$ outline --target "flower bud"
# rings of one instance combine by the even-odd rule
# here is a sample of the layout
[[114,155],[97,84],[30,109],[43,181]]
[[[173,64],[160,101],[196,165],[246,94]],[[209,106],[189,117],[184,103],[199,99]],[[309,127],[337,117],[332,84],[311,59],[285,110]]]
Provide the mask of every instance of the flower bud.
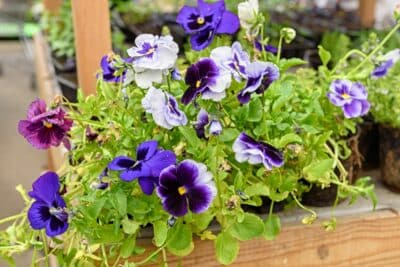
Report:
[[283,38],[284,42],[288,44],[292,42],[295,39],[296,35],[296,31],[292,28],[285,27],[281,29],[280,33]]
[[210,130],[209,128],[210,134],[211,134],[215,136],[220,135],[222,132],[222,126],[219,120],[214,119],[214,120],[211,121],[210,126]]

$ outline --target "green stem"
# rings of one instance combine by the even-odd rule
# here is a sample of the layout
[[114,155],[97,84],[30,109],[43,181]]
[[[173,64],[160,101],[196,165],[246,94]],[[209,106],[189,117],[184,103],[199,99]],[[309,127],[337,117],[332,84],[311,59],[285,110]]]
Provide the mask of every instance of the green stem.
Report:
[[50,267],[49,261],[48,246],[47,239],[46,235],[44,231],[42,231],[41,234],[42,234],[42,238],[44,247],[45,259],[45,265],[46,267]]
[[269,217],[271,217],[273,213],[274,203],[274,202],[272,199],[271,202],[269,210]]
[[304,210],[310,213],[311,213],[314,218],[317,218],[317,215],[315,211],[311,209],[306,207],[302,204],[300,202],[297,198],[293,192],[291,192],[291,194],[297,205]]
[[280,35],[278,46],[277,59],[277,64],[279,64],[281,55],[282,47],[282,43],[283,37],[284,36]]
[[264,61],[267,61],[267,54],[265,49],[264,38],[264,28],[265,27],[261,26],[261,46],[263,58]]
[[117,267],[121,257],[121,255],[118,255],[118,256],[112,267]]
[[22,213],[8,217],[1,220],[0,219],[0,224],[1,224],[11,221],[16,220],[26,215],[24,212]]
[[342,58],[341,58],[334,68],[332,70],[330,73],[330,75],[334,74],[337,69],[342,63],[343,62],[345,62],[348,58],[354,54],[358,54],[359,55],[363,58],[365,58],[368,56],[361,51],[356,49],[353,49],[346,53],[346,55]]
[[102,252],[104,260],[104,263],[106,267],[109,267],[107,255],[105,249],[104,244],[102,244],[101,247]]
[[386,36],[372,52],[349,73],[348,76],[349,76],[354,73],[362,67],[366,62],[370,60],[372,56],[380,50],[383,46],[392,36],[400,27],[400,23],[397,23],[396,25]]
[[141,261],[135,264],[139,266],[140,265],[146,264],[150,259],[151,261],[151,259],[165,248],[165,244],[164,246],[162,246],[149,255],[148,257]]
[[163,261],[163,265],[164,267],[168,267],[167,255],[166,252],[165,248],[162,249]]
[[31,267],[35,267],[36,264],[35,263],[37,254],[37,250],[34,248],[33,247],[33,252],[31,262]]

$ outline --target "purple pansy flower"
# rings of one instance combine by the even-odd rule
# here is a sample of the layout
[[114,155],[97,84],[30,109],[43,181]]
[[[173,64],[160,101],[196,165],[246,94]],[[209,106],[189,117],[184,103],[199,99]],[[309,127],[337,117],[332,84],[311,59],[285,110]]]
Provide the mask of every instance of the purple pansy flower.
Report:
[[108,176],[108,167],[104,168],[100,175],[99,174],[98,180],[97,182],[93,182],[91,185],[92,188],[95,189],[103,190],[107,188],[108,188],[109,184],[108,182],[104,182],[103,179],[103,178]]
[[372,77],[375,78],[379,78],[384,77],[393,66],[400,58],[400,49],[394,49],[383,56],[383,63],[376,67],[371,74]]
[[187,118],[184,112],[179,109],[178,103],[175,98],[171,95],[159,89],[151,87],[144,98],[142,100],[142,105],[147,113],[151,113],[156,124],[167,129],[171,129],[176,126],[182,126],[187,124]]
[[279,167],[283,165],[283,153],[271,145],[264,142],[258,141],[255,140],[243,132],[242,132],[235,141],[233,145],[233,150],[235,153],[235,159],[239,162],[243,162],[247,161],[251,164],[258,164],[262,163],[267,170],[270,170],[274,167]]
[[236,15],[225,8],[225,4],[223,0],[218,1],[214,3],[207,3],[202,0],[198,0],[198,4],[197,7],[187,6],[183,6],[179,12],[176,20],[184,29],[187,33],[191,35],[190,41],[193,49],[196,50],[201,50],[209,46],[214,38],[215,34],[234,34],[239,28],[239,20]]
[[241,81],[245,74],[245,70],[248,64],[250,64],[250,58],[247,52],[243,50],[242,45],[238,42],[234,42],[232,47],[224,46],[216,48],[211,51],[210,58],[214,60],[220,68],[222,68],[230,72],[237,81]]
[[46,105],[44,101],[40,99],[37,99],[30,104],[27,114],[27,120],[19,120],[18,129],[19,133],[24,136],[31,145],[39,149],[47,149],[51,146],[58,146],[62,142],[68,145],[67,134],[71,127],[72,127],[73,121],[65,117],[65,111],[60,107],[55,108],[47,111]]
[[132,62],[135,72],[135,80],[138,86],[142,88],[148,88],[152,86],[153,82],[160,83],[162,82],[163,74],[169,69],[174,67],[178,56],[179,48],[177,44],[173,40],[172,36],[169,35],[165,36],[157,36],[150,34],[142,34],[135,38],[135,46],[127,50],[128,55],[132,58]]
[[190,86],[185,92],[182,98],[182,102],[186,105],[196,98],[197,95],[201,95],[203,99],[211,99],[215,101],[219,101],[226,96],[225,90],[229,87],[231,82],[230,73],[222,69],[219,69],[216,63],[212,59],[208,58],[204,58],[189,67],[187,70],[185,78],[185,83]]
[[158,178],[162,170],[176,162],[176,155],[171,151],[158,149],[158,144],[156,140],[152,140],[141,143],[137,148],[136,155],[136,161],[126,156],[119,156],[107,165],[109,169],[115,171],[120,171],[119,177],[124,181],[128,182],[137,179],[142,190],[145,194],[150,195],[153,191],[156,184],[158,184]]
[[[268,45],[264,45],[264,50],[267,52],[271,52],[269,53],[276,54],[278,51],[279,50],[275,47],[271,45],[267,44]],[[255,40],[254,43],[254,48],[262,53],[263,49],[261,42],[259,40]]]
[[330,88],[330,92],[328,92],[327,96],[331,103],[336,106],[341,107],[343,111],[346,118],[353,118],[365,115],[370,109],[370,105],[367,99],[367,92],[362,84],[358,82],[354,83],[348,80],[336,80],[331,83]]
[[115,67],[115,54],[111,53],[108,55],[106,55],[102,57],[100,64],[102,71],[102,76],[104,81],[108,82],[112,82],[119,83],[122,79],[122,81],[125,79],[126,71],[125,69],[120,75],[116,76],[116,72],[119,70]]
[[59,192],[60,188],[59,178],[57,174],[53,172],[47,172],[40,176],[32,185],[32,190],[29,194],[35,201],[28,210],[28,217],[31,227],[36,230],[46,229],[46,233],[50,238],[61,234],[65,232],[69,226],[68,221],[68,214],[65,210],[66,206],[64,199],[61,197]]
[[185,160],[178,165],[172,165],[162,171],[160,175],[159,184],[157,188],[157,195],[161,198],[164,209],[172,215],[178,217],[183,216],[190,210],[194,213],[200,213],[206,211],[209,207],[216,195],[216,188],[210,172],[208,172],[205,165],[191,160]]
[[240,91],[238,95],[238,98],[241,104],[245,104],[249,102],[252,94],[255,92],[261,95],[266,90],[267,90],[272,83],[279,78],[279,71],[278,67],[274,64],[269,62],[263,62],[257,61],[252,63],[247,66],[246,71],[247,82],[245,88]]
[[222,126],[219,120],[215,119],[210,120],[209,115],[206,110],[202,109],[201,109],[197,116],[197,120],[194,126],[196,133],[199,138],[206,138],[205,133],[205,129],[208,125],[210,134],[215,135],[220,135],[222,131]]

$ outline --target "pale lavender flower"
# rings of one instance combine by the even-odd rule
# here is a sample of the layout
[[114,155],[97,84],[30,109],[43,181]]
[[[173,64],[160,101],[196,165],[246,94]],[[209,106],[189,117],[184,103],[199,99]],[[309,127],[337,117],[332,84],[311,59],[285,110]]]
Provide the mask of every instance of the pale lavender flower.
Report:
[[336,106],[341,107],[343,111],[346,118],[353,118],[365,115],[370,109],[370,104],[367,99],[367,92],[362,84],[358,82],[354,83],[348,80],[336,80],[330,84],[330,90],[327,95],[330,102]]
[[384,77],[393,66],[400,58],[400,49],[394,49],[383,56],[383,63],[376,67],[371,74],[372,77],[375,78],[379,78]]
[[197,116],[197,120],[194,126],[196,133],[199,138],[207,138],[205,132],[207,126],[210,134],[215,135],[220,135],[222,131],[222,125],[218,119],[214,118],[210,120],[210,117],[206,110],[202,109],[201,109]]
[[176,126],[181,126],[187,124],[187,118],[184,112],[181,111],[175,98],[171,95],[159,89],[151,87],[144,98],[142,100],[142,105],[147,113],[151,113],[156,124],[167,129],[171,129]]
[[283,165],[283,154],[277,149],[271,145],[264,142],[258,141],[255,140],[243,132],[242,132],[235,141],[233,145],[233,150],[235,153],[235,159],[239,162],[244,162],[246,161],[253,165],[262,163],[267,170],[270,170],[274,167],[279,167]]

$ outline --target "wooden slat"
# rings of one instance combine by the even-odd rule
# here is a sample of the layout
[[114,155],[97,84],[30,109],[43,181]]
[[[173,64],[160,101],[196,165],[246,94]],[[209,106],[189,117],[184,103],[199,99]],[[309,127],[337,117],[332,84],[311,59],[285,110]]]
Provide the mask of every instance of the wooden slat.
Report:
[[[324,231],[318,222],[308,226],[300,225],[284,225],[281,233],[275,241],[268,241],[260,239],[251,241],[241,242],[239,257],[231,266],[242,267],[250,266],[255,267],[321,267],[354,267],[358,266],[383,267],[400,266],[400,216],[392,211],[379,211],[354,217],[340,218],[336,230],[331,232]],[[168,260],[169,266],[178,266],[180,261],[184,266],[198,267],[203,266],[211,267],[216,266],[222,266],[216,261],[213,241],[196,241],[194,251],[188,257],[180,258],[169,255]],[[149,240],[146,245],[149,246]]]
[[100,58],[111,51],[111,38],[108,0],[72,0],[72,5],[74,29],[78,76],[79,85],[83,90],[86,95],[96,93],[96,72],[99,68]]
[[45,9],[50,12],[53,13],[57,14],[63,2],[63,0],[43,0],[43,4]]
[[375,21],[375,12],[376,0],[359,0],[359,12],[361,23],[362,26],[365,27],[369,28],[373,26]]
[[[62,95],[60,91],[61,90],[57,90],[57,85],[55,81],[55,77],[54,70],[51,68],[49,60],[49,49],[42,35],[39,33],[34,36],[35,61],[36,77],[36,84],[39,91],[39,97],[45,101],[48,106],[57,95]],[[49,149],[48,152],[48,169],[55,171],[60,167],[65,159],[64,158],[65,151],[62,145],[61,146]]]

